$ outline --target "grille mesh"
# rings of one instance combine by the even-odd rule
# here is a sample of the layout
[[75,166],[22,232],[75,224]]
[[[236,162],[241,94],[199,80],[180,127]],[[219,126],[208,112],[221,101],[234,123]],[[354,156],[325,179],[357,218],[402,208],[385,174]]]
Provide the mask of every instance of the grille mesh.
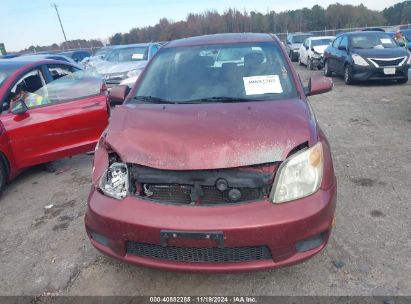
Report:
[[[230,200],[228,197],[228,189],[222,192],[215,187],[203,186],[202,190],[204,194],[200,199],[200,205],[232,204],[248,201],[253,201],[262,199],[262,188],[239,188],[241,194],[241,198],[235,202]],[[187,185],[150,185],[150,190],[153,194],[149,198],[156,201],[175,204],[188,204],[192,203],[190,195],[192,187]]]
[[381,67],[392,66],[398,66],[404,59],[404,57],[401,58],[393,60],[388,60],[370,59],[370,60],[377,64],[377,65]]
[[199,262],[216,263],[239,262],[246,262],[263,260],[267,259],[271,259],[271,253],[267,246],[234,247],[230,248],[182,247],[172,247],[174,246],[163,247],[159,245],[150,244],[126,241],[127,253],[134,255],[156,259],[181,262]]

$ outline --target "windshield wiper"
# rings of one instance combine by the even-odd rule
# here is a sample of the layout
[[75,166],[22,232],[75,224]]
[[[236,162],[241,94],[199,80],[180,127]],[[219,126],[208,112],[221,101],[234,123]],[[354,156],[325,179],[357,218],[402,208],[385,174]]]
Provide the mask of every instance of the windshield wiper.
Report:
[[258,99],[243,98],[239,97],[233,97],[219,96],[217,97],[211,97],[198,99],[192,100],[188,100],[180,102],[178,103],[208,103],[212,102],[221,103],[243,102],[259,101],[258,100]]
[[150,103],[161,104],[176,104],[177,102],[166,100],[158,97],[150,96],[136,96],[132,98],[134,99],[133,100],[141,101]]

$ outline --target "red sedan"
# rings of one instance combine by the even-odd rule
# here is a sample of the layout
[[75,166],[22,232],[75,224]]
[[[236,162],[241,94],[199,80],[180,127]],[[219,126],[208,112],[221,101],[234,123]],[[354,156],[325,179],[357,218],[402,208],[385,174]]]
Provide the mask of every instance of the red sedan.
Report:
[[105,87],[100,79],[88,75],[77,66],[64,62],[51,60],[35,61],[31,59],[16,59],[0,60],[0,100],[1,104],[0,125],[0,192],[4,187],[5,183],[27,167],[94,150],[97,141],[107,124],[109,109]]
[[[85,218],[85,226],[92,244],[103,253],[129,263],[176,271],[226,272],[258,270],[289,265],[308,259],[325,248],[331,232],[336,204],[336,183],[329,144],[317,122],[305,96],[328,92],[332,87],[332,80],[321,76],[312,77],[308,85],[303,87],[279,40],[275,36],[267,34],[222,34],[197,37],[173,41],[164,46],[149,63],[122,105],[113,110],[109,125],[99,142],[95,155],[93,171],[93,182]],[[110,93],[117,102],[125,97],[125,87],[114,87]]]

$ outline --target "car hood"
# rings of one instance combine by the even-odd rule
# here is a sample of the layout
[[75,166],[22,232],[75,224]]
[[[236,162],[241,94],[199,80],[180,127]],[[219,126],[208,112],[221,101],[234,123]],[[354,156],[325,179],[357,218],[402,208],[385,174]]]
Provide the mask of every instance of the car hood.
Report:
[[111,62],[102,60],[102,62],[101,62],[95,66],[97,73],[101,74],[105,74],[118,73],[127,72],[136,69],[143,69],[147,63],[147,61],[125,62]]
[[315,46],[313,47],[314,51],[320,54],[324,54],[325,49],[329,46],[327,45],[318,45],[320,46]]
[[381,49],[353,49],[352,52],[358,54],[363,57],[371,57],[390,58],[408,56],[409,53],[403,48],[397,47],[399,48]]
[[290,100],[241,103],[198,104],[192,105],[170,105],[128,104],[117,107],[113,110],[106,136],[105,141],[120,157],[124,162],[138,164],[159,169],[178,170],[189,170],[212,169],[246,166],[284,160],[293,148],[314,138],[315,126],[315,121],[306,103],[300,100]]

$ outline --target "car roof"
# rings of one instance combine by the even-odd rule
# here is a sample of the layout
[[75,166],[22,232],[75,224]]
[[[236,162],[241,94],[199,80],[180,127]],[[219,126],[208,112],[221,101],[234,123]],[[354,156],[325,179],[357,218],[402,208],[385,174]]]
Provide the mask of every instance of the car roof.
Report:
[[308,39],[314,40],[329,39],[333,39],[337,37],[334,36],[314,36],[316,37],[311,37]]
[[338,36],[344,35],[353,36],[360,35],[364,35],[381,34],[387,34],[387,32],[377,31],[358,31],[354,32],[348,32],[339,34]]
[[11,60],[16,60],[26,61],[34,61],[32,62],[38,61],[42,59],[50,59],[66,61],[66,62],[70,59],[66,57],[66,56],[58,54],[29,54],[31,55],[26,55],[14,58],[11,58]]
[[4,60],[0,60],[0,68],[3,67],[13,68],[17,69],[26,65],[33,65],[36,63],[39,65],[47,64],[52,63],[59,63],[59,64],[63,63],[68,65],[72,65],[69,62],[50,59],[46,59],[38,60],[32,58],[22,59],[22,57],[18,57],[16,58]]
[[139,44],[134,44],[120,45],[112,46],[116,49],[128,48],[135,47],[147,47],[151,45],[152,44],[154,43],[137,43]]
[[163,48],[169,48],[187,46],[205,45],[216,44],[229,44],[236,43],[259,42],[273,42],[274,40],[272,35],[263,33],[227,33],[225,34],[218,34],[197,36],[193,37],[180,39],[172,41],[166,44]]

